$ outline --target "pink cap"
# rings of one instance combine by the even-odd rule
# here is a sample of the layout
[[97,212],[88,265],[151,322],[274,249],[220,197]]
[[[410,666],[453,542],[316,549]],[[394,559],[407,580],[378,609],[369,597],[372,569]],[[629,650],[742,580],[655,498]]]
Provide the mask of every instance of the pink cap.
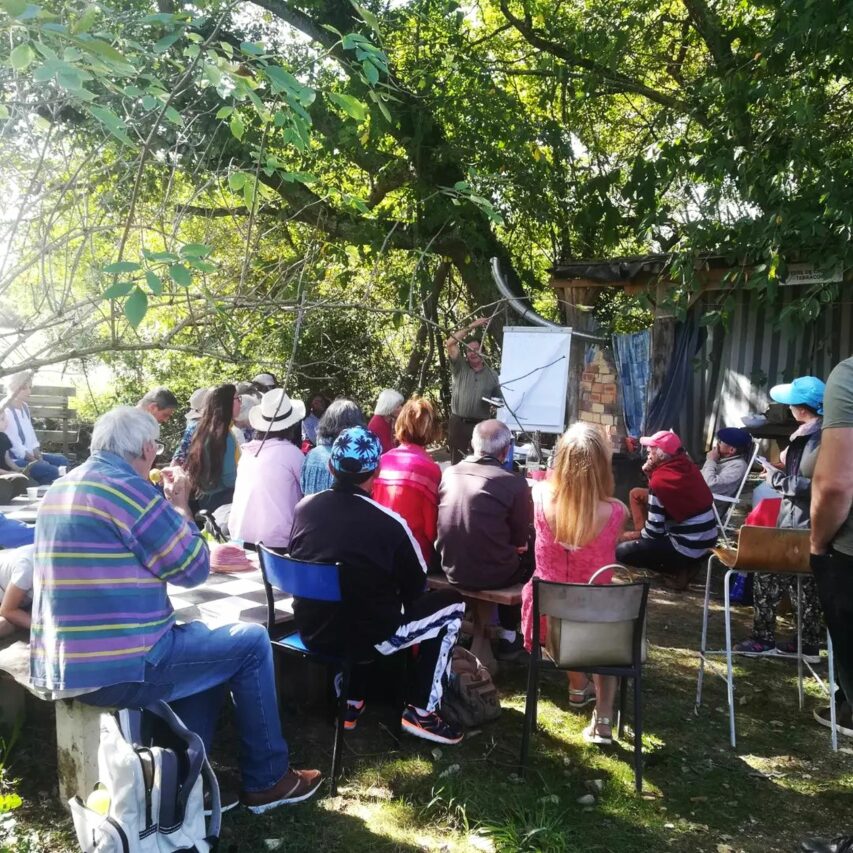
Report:
[[657,447],[666,453],[670,454],[674,454],[682,448],[682,444],[679,437],[673,431],[663,430],[655,433],[649,437],[640,437],[640,445]]

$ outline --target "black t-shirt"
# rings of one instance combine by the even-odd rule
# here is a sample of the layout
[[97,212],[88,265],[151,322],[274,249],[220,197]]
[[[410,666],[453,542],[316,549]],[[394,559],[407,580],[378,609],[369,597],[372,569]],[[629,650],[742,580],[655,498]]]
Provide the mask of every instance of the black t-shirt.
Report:
[[12,445],[10,439],[4,432],[0,432],[0,469],[5,470],[11,470],[6,463],[6,454],[12,449]]

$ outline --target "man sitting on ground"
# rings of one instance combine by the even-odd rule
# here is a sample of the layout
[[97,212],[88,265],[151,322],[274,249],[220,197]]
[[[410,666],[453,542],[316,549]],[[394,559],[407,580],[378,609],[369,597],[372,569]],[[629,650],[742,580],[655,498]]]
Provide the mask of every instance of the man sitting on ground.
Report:
[[211,628],[199,621],[178,625],[167,595],[166,582],[184,587],[199,586],[209,575],[208,551],[189,511],[189,482],[181,470],[164,470],[165,498],[147,480],[157,449],[159,426],[152,416],[138,408],[119,407],[99,417],[93,429],[90,458],[49,490],[39,509],[36,529],[31,651],[32,684],[54,698],[74,697],[94,706],[142,707],[158,699],[166,700],[209,749],[225,688],[232,695],[241,742],[242,802],[255,813],[309,798],[321,784],[319,771],[289,769],[288,747],[281,733],[271,648],[267,632],[261,625],[242,623]]
[[[473,455],[444,471],[439,489],[437,548],[441,556],[442,567],[451,583],[474,590],[498,589],[525,582],[532,576],[534,564],[527,554],[533,514],[531,492],[525,479],[506,470],[502,466],[508,454],[511,440],[510,429],[500,421],[492,419],[476,424],[472,435]],[[516,629],[520,620],[520,606],[499,606],[501,628],[496,657],[510,660],[519,654],[523,644]]]
[[[353,649],[358,657],[368,658],[373,654],[390,655],[418,644],[414,683],[401,723],[405,732],[427,740],[445,744],[457,744],[463,736],[438,715],[452,652],[465,610],[460,597],[453,591],[425,592],[427,568],[415,538],[402,518],[369,498],[380,465],[381,445],[377,437],[362,426],[344,429],[332,444],[329,468],[333,476],[332,488],[305,497],[296,507],[290,542],[290,556],[303,561],[341,564],[342,604],[295,599],[293,609],[296,624],[307,647],[339,656],[346,649]],[[354,729],[365,704],[363,699],[348,698],[347,729]],[[349,696],[363,696],[353,683]]]
[[160,386],[146,393],[137,404],[138,408],[148,412],[161,425],[167,423],[179,405],[176,397],[168,388]]
[[714,494],[727,497],[735,497],[744,479],[749,463],[749,455],[753,445],[751,435],[743,428],[721,428],[716,435],[718,440],[716,446],[709,451],[701,471],[706,483]]
[[717,541],[717,526],[712,507],[712,494],[699,469],[686,453],[678,436],[670,431],[660,431],[649,437],[641,437],[640,443],[649,448],[647,462],[642,468],[649,478],[648,517],[638,538],[620,543],[616,550],[616,561],[635,567],[658,571],[673,576],[673,587],[684,590],[697,567],[697,561],[708,554]]

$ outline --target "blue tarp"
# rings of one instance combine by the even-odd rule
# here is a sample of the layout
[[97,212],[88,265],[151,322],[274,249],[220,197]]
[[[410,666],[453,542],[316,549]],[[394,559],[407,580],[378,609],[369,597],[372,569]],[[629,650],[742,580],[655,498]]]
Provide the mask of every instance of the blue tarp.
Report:
[[624,418],[628,434],[637,438],[643,433],[646,411],[646,392],[650,376],[650,349],[651,333],[649,329],[629,334],[613,335],[614,356],[620,383]]

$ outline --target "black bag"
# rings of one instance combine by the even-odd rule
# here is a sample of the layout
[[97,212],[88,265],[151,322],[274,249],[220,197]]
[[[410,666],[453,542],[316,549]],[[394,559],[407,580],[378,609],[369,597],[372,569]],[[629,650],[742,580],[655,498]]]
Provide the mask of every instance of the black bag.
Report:
[[467,650],[457,645],[452,652],[451,670],[441,707],[441,715],[450,724],[459,727],[475,727],[495,720],[500,716],[501,708],[498,693],[490,674],[477,657]]

